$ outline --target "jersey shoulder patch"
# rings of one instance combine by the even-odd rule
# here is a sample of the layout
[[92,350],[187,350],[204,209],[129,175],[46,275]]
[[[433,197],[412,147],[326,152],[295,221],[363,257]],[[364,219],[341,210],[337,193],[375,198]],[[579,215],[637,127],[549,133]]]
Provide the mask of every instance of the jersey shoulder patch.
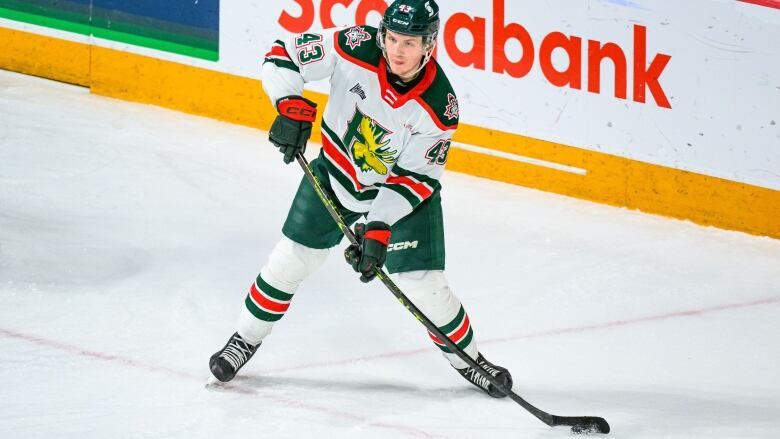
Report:
[[339,54],[345,59],[370,70],[375,70],[378,68],[382,54],[376,42],[377,32],[376,28],[369,26],[355,26],[338,31],[335,37],[335,47]]
[[453,130],[457,127],[459,120],[459,105],[454,90],[444,72],[435,60],[430,61],[436,63],[436,75],[432,83],[420,94],[420,98],[429,106],[433,113],[438,119],[439,125]]

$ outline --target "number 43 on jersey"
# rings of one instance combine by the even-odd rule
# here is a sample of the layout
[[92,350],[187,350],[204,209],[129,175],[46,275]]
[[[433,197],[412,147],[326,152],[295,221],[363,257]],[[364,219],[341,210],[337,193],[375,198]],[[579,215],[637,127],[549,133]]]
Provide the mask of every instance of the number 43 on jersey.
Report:
[[449,151],[451,144],[451,140],[440,140],[432,146],[426,153],[426,158],[428,158],[428,163],[431,164],[443,165],[446,163]]
[[297,56],[300,63],[302,65],[317,61],[323,58],[324,54],[324,49],[322,44],[323,38],[321,34],[306,33],[308,34],[302,34],[295,39],[295,43],[297,52]]

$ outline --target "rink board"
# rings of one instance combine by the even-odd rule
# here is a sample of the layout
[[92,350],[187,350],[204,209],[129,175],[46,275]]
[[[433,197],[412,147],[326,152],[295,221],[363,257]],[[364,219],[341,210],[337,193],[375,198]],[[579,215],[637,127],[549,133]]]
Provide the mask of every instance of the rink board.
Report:
[[16,21],[149,48],[214,61],[219,60],[219,0],[201,0],[194,2],[187,0],[167,0],[163,8],[157,0],[135,0],[131,2],[116,0],[0,0],[0,16]]
[[[448,169],[602,203],[688,220],[700,224],[780,238],[780,191],[749,184],[668,167],[488,128],[462,123],[454,137],[456,143],[449,157]],[[0,68],[41,76],[88,87],[97,94],[152,104],[262,129],[268,129],[275,114],[258,80],[228,73],[91,44],[0,27]],[[324,105],[327,98],[324,94],[308,90],[308,96]],[[317,132],[312,140],[320,140]]]

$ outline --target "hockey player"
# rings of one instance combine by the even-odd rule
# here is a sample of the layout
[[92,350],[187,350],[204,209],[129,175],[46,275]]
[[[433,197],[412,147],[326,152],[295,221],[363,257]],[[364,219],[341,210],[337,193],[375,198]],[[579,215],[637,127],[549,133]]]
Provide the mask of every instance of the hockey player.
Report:
[[[316,104],[301,96],[305,82],[330,77],[330,92],[322,123],[322,152],[311,164],[312,170],[335,199],[344,218],[351,224],[366,216],[354,229],[360,245],[348,247],[345,256],[364,283],[374,279],[374,267],[386,267],[396,284],[421,311],[477,363],[511,389],[512,380],[508,370],[490,363],[479,353],[467,313],[450,288],[444,274],[445,260],[440,183],[452,135],[458,125],[458,102],[449,81],[432,56],[439,27],[439,9],[434,0],[396,0],[388,7],[378,27],[357,26],[344,30],[302,34],[273,44],[262,65],[262,84],[279,112],[269,131],[270,141],[279,148],[285,163],[293,161],[296,154],[304,151],[316,114]],[[342,234],[305,177],[301,182],[282,230],[284,236],[272,251],[245,300],[235,334],[210,358],[210,370],[219,381],[230,381],[255,352],[274,325],[284,315],[299,284],[323,262],[330,249],[341,241]],[[435,336],[428,334],[461,376],[493,397],[504,397],[502,393],[452,352]]]

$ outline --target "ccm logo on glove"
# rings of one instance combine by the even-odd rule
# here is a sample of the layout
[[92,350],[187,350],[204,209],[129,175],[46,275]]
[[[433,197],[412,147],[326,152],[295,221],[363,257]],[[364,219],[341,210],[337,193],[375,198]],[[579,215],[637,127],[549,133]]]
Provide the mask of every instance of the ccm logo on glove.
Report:
[[289,96],[280,99],[277,104],[278,113],[296,121],[314,122],[316,115],[316,104],[309,100],[298,96]]

